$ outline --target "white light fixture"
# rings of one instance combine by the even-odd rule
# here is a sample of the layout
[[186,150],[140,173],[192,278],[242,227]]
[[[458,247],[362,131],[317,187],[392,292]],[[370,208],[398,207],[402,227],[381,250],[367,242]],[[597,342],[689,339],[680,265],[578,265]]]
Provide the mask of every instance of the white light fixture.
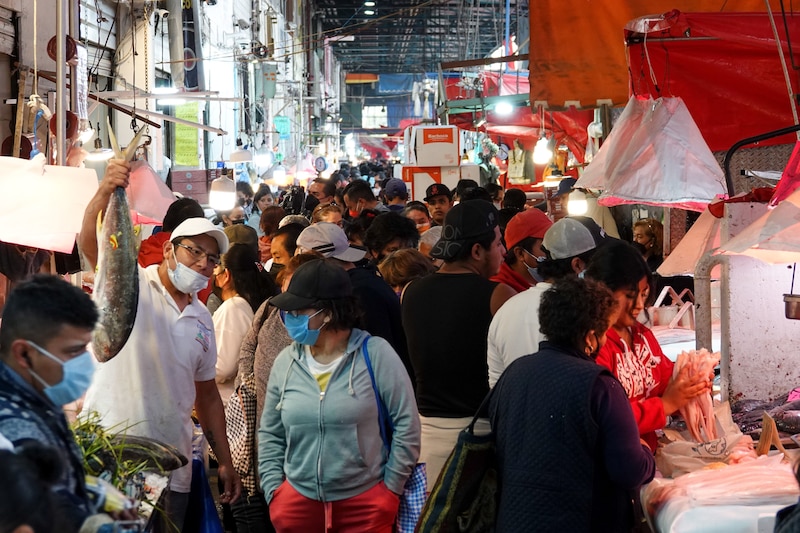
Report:
[[260,168],[265,168],[270,166],[274,158],[274,156],[270,150],[266,146],[262,145],[262,147],[256,150],[254,155],[253,160],[256,166]]
[[495,113],[501,116],[506,116],[510,115],[513,111],[513,106],[509,102],[505,101],[501,101],[496,104],[494,109]]
[[274,184],[278,187],[283,187],[287,185],[287,176],[286,169],[280,162],[275,165],[272,171],[272,180]]
[[110,159],[114,156],[113,150],[107,148],[103,148],[101,139],[99,137],[94,140],[95,149],[89,152],[85,159],[89,161],[106,161]]
[[243,144],[241,139],[237,139],[236,145],[237,147],[231,154],[228,160],[235,163],[244,162],[248,162],[253,160],[253,156],[249,149],[243,149]]
[[586,214],[588,210],[588,205],[586,193],[581,189],[574,189],[568,196],[568,202],[567,206],[568,214],[572,216],[581,216]]
[[547,164],[553,159],[553,151],[548,144],[550,144],[546,136],[542,135],[537,142],[534,148],[533,157],[534,164],[541,165]]
[[185,104],[186,100],[182,98],[160,98],[156,100],[157,105],[162,106],[177,106]]
[[373,7],[376,5],[374,1],[373,1],[368,0],[364,2],[364,6],[367,7]]
[[211,208],[217,211],[229,211],[236,205],[236,186],[234,181],[226,176],[220,176],[211,182],[209,197],[209,204]]
[[368,9],[364,11],[364,14],[370,16],[375,14],[375,11],[370,9]]

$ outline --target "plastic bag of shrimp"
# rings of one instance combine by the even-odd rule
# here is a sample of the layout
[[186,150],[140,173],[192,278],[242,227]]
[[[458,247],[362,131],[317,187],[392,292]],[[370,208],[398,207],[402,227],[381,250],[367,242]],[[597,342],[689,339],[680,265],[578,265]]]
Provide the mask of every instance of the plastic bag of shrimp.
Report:
[[752,439],[748,435],[743,435],[732,419],[729,402],[722,402],[714,406],[716,438],[705,442],[696,442],[689,430],[680,431],[673,429],[665,429],[655,456],[657,468],[664,477],[677,477],[683,474],[705,468],[712,464],[733,464],[755,460],[756,455]]

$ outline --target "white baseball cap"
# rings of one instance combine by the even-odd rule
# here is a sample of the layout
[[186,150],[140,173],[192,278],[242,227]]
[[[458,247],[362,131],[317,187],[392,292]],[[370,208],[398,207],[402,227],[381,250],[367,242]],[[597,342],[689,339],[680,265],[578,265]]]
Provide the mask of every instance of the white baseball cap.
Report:
[[185,237],[191,237],[204,234],[214,238],[217,242],[219,249],[219,254],[223,254],[227,252],[229,245],[229,240],[223,230],[217,227],[208,220],[199,216],[194,218],[189,218],[177,226],[170,236],[170,240],[173,241],[178,238]]
[[320,222],[312,225],[302,231],[297,240],[297,246],[306,250],[312,250],[320,253],[325,257],[331,257],[348,262],[357,262],[364,258],[366,250],[351,246],[342,228],[335,224],[324,222]]

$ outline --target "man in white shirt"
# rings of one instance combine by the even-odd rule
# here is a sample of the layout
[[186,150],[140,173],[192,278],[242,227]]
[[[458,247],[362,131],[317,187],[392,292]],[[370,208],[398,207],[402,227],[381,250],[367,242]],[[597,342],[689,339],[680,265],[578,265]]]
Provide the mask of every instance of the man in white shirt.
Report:
[[[226,234],[204,218],[189,218],[177,226],[163,246],[164,259],[160,264],[138,269],[139,295],[136,317],[130,337],[115,357],[99,365],[85,399],[82,417],[93,411],[100,415],[103,426],[111,430],[155,439],[174,446],[190,460],[187,465],[171,473],[165,505],[166,518],[181,530],[185,518],[192,475],[191,466],[193,425],[191,417],[193,407],[208,442],[219,460],[219,477],[224,486],[220,501],[225,504],[235,501],[241,492],[241,480],[232,465],[227,439],[223,407],[215,382],[216,345],[211,315],[197,297],[197,291],[207,286],[209,277],[229,246]],[[97,261],[96,221],[98,213],[106,208],[109,199],[116,187],[128,187],[130,164],[120,160],[112,160],[97,192],[87,207],[78,243],[89,268],[93,271]]]
[[548,259],[538,264],[538,273],[544,280],[509,299],[494,316],[489,328],[487,340],[487,359],[489,375],[489,386],[493,387],[507,367],[515,360],[523,356],[537,352],[539,348],[539,342],[545,340],[539,330],[538,311],[542,294],[551,287],[553,282],[558,278],[569,275],[579,275],[585,268],[592,254],[608,239],[604,231],[589,217],[565,217],[554,223],[545,233],[541,247],[547,252]]

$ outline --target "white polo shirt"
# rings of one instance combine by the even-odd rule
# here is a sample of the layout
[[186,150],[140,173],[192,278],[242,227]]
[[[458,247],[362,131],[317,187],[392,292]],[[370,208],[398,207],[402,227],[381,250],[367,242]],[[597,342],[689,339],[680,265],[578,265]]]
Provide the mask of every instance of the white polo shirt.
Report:
[[539,329],[538,311],[542,294],[553,285],[545,282],[540,282],[528,289],[515,295],[504,303],[494,316],[489,328],[487,342],[487,362],[490,388],[493,388],[505,369],[515,360],[523,356],[537,352],[541,341],[545,340]]
[[190,492],[193,425],[191,415],[195,400],[195,381],[214,380],[217,352],[212,319],[206,307],[194,295],[191,303],[181,312],[158,278],[158,264],[145,268],[139,267],[139,301],[133,330],[122,350],[110,361],[99,364],[92,383],[86,395],[82,416],[94,410],[101,415],[103,426],[114,431],[152,438],[174,446],[189,459],[189,464],[171,473],[169,489],[179,492]]

